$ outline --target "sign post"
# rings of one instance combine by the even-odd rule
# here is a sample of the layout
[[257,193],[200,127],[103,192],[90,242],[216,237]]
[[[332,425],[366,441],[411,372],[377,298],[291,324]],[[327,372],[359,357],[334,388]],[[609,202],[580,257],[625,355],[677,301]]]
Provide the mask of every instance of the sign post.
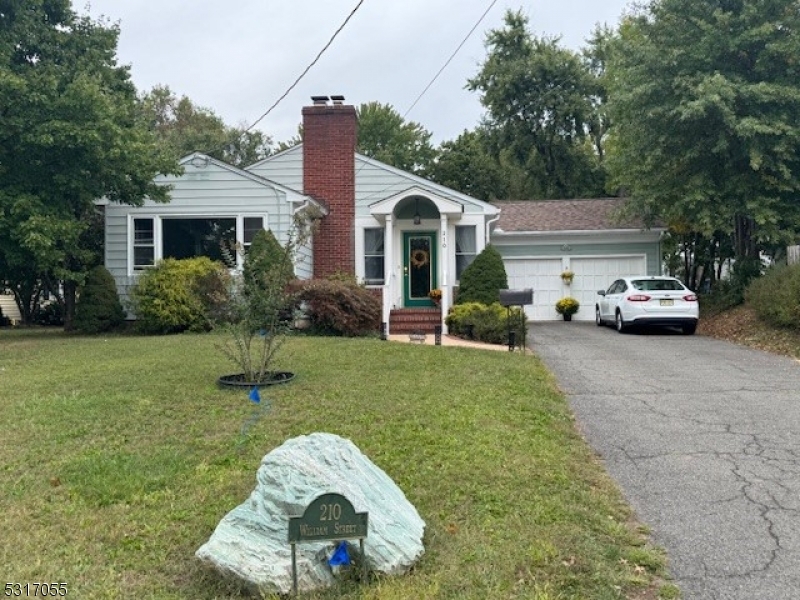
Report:
[[288,540],[291,546],[293,587],[293,594],[297,595],[296,543],[306,541],[341,540],[358,538],[362,560],[363,576],[364,581],[367,575],[367,568],[364,553],[364,540],[367,536],[368,526],[368,512],[356,513],[352,503],[342,495],[334,493],[328,493],[319,496],[308,505],[302,516],[289,518]]

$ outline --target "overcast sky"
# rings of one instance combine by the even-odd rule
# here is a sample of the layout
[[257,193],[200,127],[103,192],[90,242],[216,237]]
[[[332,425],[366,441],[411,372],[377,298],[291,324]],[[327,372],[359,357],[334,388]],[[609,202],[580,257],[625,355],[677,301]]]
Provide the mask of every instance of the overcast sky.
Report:
[[[296,135],[301,111],[313,95],[343,95],[350,105],[376,101],[393,106],[405,119],[419,123],[433,134],[434,144],[454,139],[466,129],[474,129],[483,113],[478,94],[464,89],[468,79],[475,76],[486,55],[484,44],[487,31],[502,27],[505,11],[521,9],[529,18],[529,28],[538,36],[561,36],[563,46],[576,50],[582,48],[597,22],[616,27],[629,0],[529,0],[525,1],[493,0],[365,0],[319,61],[295,88],[257,127],[278,142]],[[159,84],[167,85],[179,96],[186,95],[197,105],[211,109],[229,125],[249,126],[262,116],[308,66],[355,7],[359,0],[157,0],[73,0],[73,8],[80,14],[101,15],[120,25],[119,63],[131,66],[132,79],[141,93]],[[492,7],[446,69],[412,109],[412,105],[491,5]]]

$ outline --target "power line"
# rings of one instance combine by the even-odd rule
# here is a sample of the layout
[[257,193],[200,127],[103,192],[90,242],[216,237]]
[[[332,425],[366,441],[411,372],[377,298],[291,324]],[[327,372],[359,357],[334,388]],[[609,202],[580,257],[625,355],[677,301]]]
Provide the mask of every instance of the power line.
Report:
[[[497,2],[497,0],[492,0],[488,7],[443,65],[428,84],[405,112],[402,118],[406,119],[408,115],[422,98],[428,91],[458,53]],[[364,199],[369,199],[382,194],[392,186],[390,185],[382,189],[369,195]],[[358,175],[364,167],[372,163],[373,158],[367,156],[363,157],[367,160],[361,166],[356,173]]]
[[331,45],[335,39],[366,0],[360,0],[355,7],[321,50],[314,59],[288,88],[275,102],[272,106],[253,123],[245,129],[245,133],[252,129],[272,112],[288,95],[318,61],[321,57]]
[[429,83],[414,101],[403,116],[404,120],[411,111],[432,86],[438,78],[447,67],[468,40],[496,3],[498,0],[493,0],[485,11],[451,55]]

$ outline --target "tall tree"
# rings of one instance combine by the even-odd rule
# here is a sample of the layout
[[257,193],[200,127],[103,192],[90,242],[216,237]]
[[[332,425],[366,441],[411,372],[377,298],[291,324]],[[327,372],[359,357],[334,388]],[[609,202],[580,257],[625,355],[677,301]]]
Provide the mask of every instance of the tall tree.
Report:
[[598,167],[599,158],[586,141],[590,124],[595,121],[594,103],[597,93],[595,77],[578,54],[560,47],[558,39],[538,39],[527,30],[528,19],[520,12],[508,11],[505,17],[505,28],[490,31],[487,37],[488,56],[476,77],[469,81],[468,87],[482,94],[481,101],[488,111],[486,125],[495,135],[497,156],[518,166],[527,176],[525,194],[528,199],[565,198],[602,193],[603,184]]
[[407,122],[392,106],[374,102],[361,104],[357,111],[359,121],[358,152],[395,167],[423,176],[434,159],[435,151],[430,142],[431,134],[416,122]]
[[796,0],[653,0],[621,24],[619,39],[613,45],[609,64],[610,108],[614,122],[613,151],[606,160],[616,184],[629,191],[634,210],[649,218],[660,218],[685,234],[700,233],[707,241],[729,235],[740,268],[755,263],[765,245],[796,237],[800,226],[800,8]]
[[270,155],[271,139],[260,131],[226,125],[223,120],[210,109],[197,106],[186,96],[179,97],[167,86],[157,86],[141,97],[141,109],[148,128],[155,132],[160,142],[168,153],[177,159],[196,151],[204,153],[239,167],[247,166]]
[[481,127],[473,131],[464,131],[456,140],[443,142],[438,149],[438,157],[429,169],[428,175],[433,181],[477,198],[488,201],[507,198],[509,178],[505,177],[499,161],[489,151],[488,133]]
[[104,197],[117,203],[140,204],[146,196],[158,201],[168,200],[168,190],[152,182],[157,173],[177,173],[177,164],[156,150],[153,137],[137,119],[136,94],[127,69],[116,65],[117,27],[75,15],[68,0],[0,0],[0,261],[12,290],[20,291],[35,277],[41,279],[51,276],[62,283],[68,328],[74,313],[75,291],[87,272],[99,259],[91,241],[90,229],[95,217],[95,201]]

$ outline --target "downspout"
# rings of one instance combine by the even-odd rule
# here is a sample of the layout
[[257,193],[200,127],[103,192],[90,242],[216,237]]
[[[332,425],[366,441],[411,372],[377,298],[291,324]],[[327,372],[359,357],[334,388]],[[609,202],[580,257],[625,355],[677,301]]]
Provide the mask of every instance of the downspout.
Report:
[[490,239],[490,229],[492,224],[498,221],[501,215],[498,211],[498,214],[493,218],[486,222],[485,243],[488,244]]

